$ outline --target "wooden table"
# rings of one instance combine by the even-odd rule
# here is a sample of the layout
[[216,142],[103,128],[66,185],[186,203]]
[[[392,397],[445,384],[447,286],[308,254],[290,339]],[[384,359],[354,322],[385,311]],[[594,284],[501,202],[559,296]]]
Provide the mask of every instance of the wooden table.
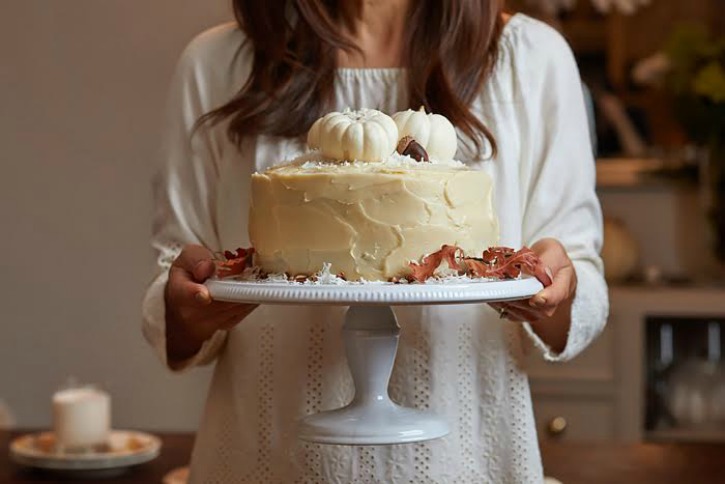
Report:
[[550,443],[542,443],[541,452],[546,474],[560,480],[564,484],[618,484],[622,483],[645,484],[725,484],[725,444],[630,444],[600,443],[594,444]]
[[[542,443],[542,455],[547,475],[557,478],[565,484],[620,484],[624,483],[641,484],[725,484],[725,444],[592,444],[550,443]],[[103,483],[159,484],[166,473],[175,468],[187,464],[193,442],[192,434],[160,434],[164,443],[160,457],[153,461],[136,467],[119,477],[104,479]],[[52,474],[18,467],[11,463],[6,450],[13,434],[0,431],[0,484],[54,483],[77,482],[62,479]]]
[[175,434],[169,433],[157,434],[162,440],[162,449],[159,457],[153,461],[134,467],[120,476],[111,478],[82,480],[64,478],[50,472],[19,467],[11,462],[8,454],[9,444],[13,437],[19,435],[19,432],[11,433],[0,431],[0,484],[59,483],[78,482],[91,484],[97,482],[112,484],[120,483],[127,484],[160,484],[164,476],[171,470],[188,464],[193,440],[193,434]]

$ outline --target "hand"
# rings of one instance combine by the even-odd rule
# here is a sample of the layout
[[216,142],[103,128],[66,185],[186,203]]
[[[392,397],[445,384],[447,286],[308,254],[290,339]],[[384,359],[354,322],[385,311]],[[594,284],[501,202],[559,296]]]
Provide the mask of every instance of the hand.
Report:
[[213,301],[203,282],[215,274],[216,270],[210,250],[198,245],[187,245],[171,266],[165,290],[167,357],[171,366],[196,354],[204,343],[218,330],[228,330],[232,328],[255,309],[258,305],[250,304],[242,304]]
[[526,301],[515,301],[489,304],[504,317],[513,321],[528,321],[534,330],[542,339],[546,343],[556,351],[562,351],[566,343],[571,316],[571,308],[577,285],[577,278],[574,266],[565,249],[561,243],[555,239],[547,238],[537,242],[531,248],[539,257],[549,272],[553,283]]

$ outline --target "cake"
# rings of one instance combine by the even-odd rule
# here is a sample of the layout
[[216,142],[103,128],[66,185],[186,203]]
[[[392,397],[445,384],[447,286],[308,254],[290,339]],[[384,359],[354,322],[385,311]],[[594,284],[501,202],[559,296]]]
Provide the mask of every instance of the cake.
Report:
[[390,117],[374,109],[328,114],[313,125],[308,136],[309,152],[290,162],[253,175],[251,180],[250,237],[254,250],[254,264],[266,273],[285,273],[292,277],[314,275],[327,263],[331,272],[350,280],[385,281],[408,277],[411,270],[410,265],[446,245],[456,246],[466,256],[478,257],[489,247],[498,244],[498,221],[492,204],[493,184],[488,173],[470,169],[464,164],[453,159],[456,149],[455,129],[443,116],[410,111]]

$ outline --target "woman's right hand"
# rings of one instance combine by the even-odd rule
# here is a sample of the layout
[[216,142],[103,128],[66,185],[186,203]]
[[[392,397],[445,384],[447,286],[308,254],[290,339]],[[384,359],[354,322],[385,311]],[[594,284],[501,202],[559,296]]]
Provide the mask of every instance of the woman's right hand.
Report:
[[212,337],[217,330],[230,330],[256,308],[256,304],[244,304],[213,301],[207,288],[203,283],[216,273],[216,267],[212,259],[212,253],[204,247],[197,245],[187,245],[173,263],[170,269],[165,291],[166,321],[166,346],[168,363],[172,368],[197,353],[205,341]]

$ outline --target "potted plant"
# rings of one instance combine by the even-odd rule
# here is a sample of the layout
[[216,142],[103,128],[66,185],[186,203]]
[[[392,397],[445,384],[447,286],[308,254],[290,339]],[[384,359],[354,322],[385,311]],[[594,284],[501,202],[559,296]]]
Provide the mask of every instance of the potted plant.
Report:
[[707,192],[707,216],[713,228],[715,255],[721,263],[725,263],[725,36],[711,36],[703,26],[688,25],[675,28],[664,48],[668,66],[665,81],[665,87],[672,96],[674,112],[688,138],[699,146],[705,148],[705,161],[701,169],[702,186]]

